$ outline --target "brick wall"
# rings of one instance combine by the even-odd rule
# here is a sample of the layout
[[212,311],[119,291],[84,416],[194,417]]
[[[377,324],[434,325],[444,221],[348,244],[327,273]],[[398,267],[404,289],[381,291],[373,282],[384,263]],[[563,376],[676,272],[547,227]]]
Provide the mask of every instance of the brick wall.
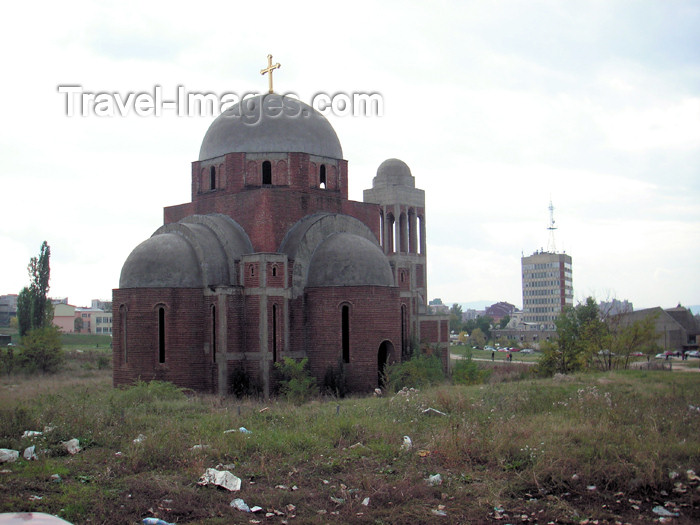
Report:
[[[211,392],[215,366],[210,352],[205,352],[207,337],[204,332],[206,313],[209,305],[204,303],[201,289],[144,289],[114,289],[113,298],[113,333],[113,382],[115,386],[132,383],[138,380],[158,380],[171,381],[179,386]],[[164,308],[164,362],[159,362],[159,308]],[[126,331],[122,326],[124,312],[126,312]]]
[[361,287],[335,287],[311,288],[306,291],[308,345],[306,349],[312,372],[321,384],[328,367],[337,368],[339,360],[342,356],[342,317],[341,310],[343,305],[349,305],[349,363],[344,365],[350,388],[356,391],[367,391],[378,387],[378,351],[383,341],[389,341],[393,347],[393,351],[389,358],[390,362],[400,360],[401,344],[400,305],[397,288],[373,286]]

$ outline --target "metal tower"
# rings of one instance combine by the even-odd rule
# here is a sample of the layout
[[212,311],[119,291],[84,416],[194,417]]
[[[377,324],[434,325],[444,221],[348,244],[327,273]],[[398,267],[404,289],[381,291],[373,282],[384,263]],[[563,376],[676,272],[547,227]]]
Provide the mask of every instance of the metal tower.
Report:
[[556,253],[555,236],[554,232],[557,228],[555,225],[554,215],[553,217],[554,207],[550,198],[549,209],[549,225],[547,229],[549,230],[549,234],[547,248],[547,252],[552,253]]

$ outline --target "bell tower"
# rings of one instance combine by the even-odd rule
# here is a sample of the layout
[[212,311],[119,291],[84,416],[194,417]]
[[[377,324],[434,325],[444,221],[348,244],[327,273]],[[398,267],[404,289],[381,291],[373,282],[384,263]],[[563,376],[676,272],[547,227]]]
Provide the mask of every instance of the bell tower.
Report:
[[425,195],[424,190],[415,187],[415,180],[407,164],[398,159],[388,159],[380,165],[374,178],[372,188],[364,190],[363,197],[364,202],[377,204],[380,208],[380,244],[385,254],[389,259],[395,278],[395,283],[399,287],[402,304],[402,356],[407,356],[410,352],[410,342],[412,338],[420,339],[420,328],[419,315],[426,313],[427,280],[426,275],[426,250]]

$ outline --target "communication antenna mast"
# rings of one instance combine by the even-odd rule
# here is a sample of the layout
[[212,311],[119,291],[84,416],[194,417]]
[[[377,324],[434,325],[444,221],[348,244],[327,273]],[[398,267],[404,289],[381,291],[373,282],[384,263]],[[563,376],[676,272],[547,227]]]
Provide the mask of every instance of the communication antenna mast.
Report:
[[549,210],[549,225],[547,229],[549,230],[549,236],[548,240],[547,251],[551,253],[556,253],[555,236],[554,232],[557,228],[555,225],[554,214],[553,216],[554,208],[550,197]]

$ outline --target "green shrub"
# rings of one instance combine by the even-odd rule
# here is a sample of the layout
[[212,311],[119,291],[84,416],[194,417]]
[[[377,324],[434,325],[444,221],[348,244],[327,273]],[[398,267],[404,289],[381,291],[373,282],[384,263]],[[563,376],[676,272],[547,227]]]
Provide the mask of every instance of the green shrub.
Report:
[[445,379],[442,362],[436,355],[428,355],[421,353],[406,361],[388,366],[386,370],[389,385],[395,392],[404,387],[415,388],[440,383]]
[[25,372],[33,373],[38,371],[44,373],[54,373],[58,371],[63,363],[64,357],[60,339],[60,333],[58,328],[54,326],[34,329],[30,331],[22,338],[21,347],[21,353],[19,357],[20,366]]
[[348,392],[347,381],[343,359],[338,359],[338,367],[328,367],[328,368],[324,377],[323,388],[324,393],[337,397],[342,398],[346,396]]
[[283,362],[274,363],[282,377],[280,381],[280,394],[289,401],[299,405],[319,394],[315,378],[310,373],[307,367],[308,358],[304,358],[298,361],[285,356]]
[[479,368],[478,364],[472,360],[472,352],[471,348],[467,348],[463,359],[458,360],[453,366],[452,371],[452,381],[456,384],[476,384],[485,382],[491,374],[490,375],[491,370],[486,370]]
[[97,361],[97,366],[99,370],[107,369],[110,368],[111,362],[111,360],[109,356],[103,355],[99,355]]
[[152,381],[148,382],[138,381],[134,385],[122,390],[118,391],[116,397],[120,403],[127,407],[139,406],[158,401],[177,401],[184,400],[186,397],[182,389],[169,382],[161,381]]
[[229,392],[238,398],[260,395],[260,389],[259,385],[252,381],[245,369],[241,367],[235,367],[230,374]]

